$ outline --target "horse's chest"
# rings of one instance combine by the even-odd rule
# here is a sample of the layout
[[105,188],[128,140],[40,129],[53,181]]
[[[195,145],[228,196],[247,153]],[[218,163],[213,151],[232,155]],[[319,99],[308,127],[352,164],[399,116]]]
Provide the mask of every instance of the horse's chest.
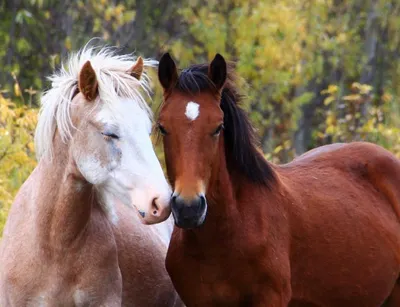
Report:
[[172,280],[177,291],[187,306],[252,306],[244,302],[249,302],[249,296],[251,296],[251,281],[252,277],[250,272],[252,271],[249,265],[245,263],[239,263],[235,266],[227,259],[220,259],[217,257],[204,261],[188,256],[175,263],[167,258],[167,267]]
[[29,303],[27,305],[32,307],[37,306],[45,307],[56,306],[60,304],[64,306],[69,306],[80,307],[89,306],[91,303],[90,295],[90,291],[82,290],[78,288],[71,291],[67,291],[59,289],[48,287],[46,290],[40,291],[34,295],[31,295],[28,300]]
[[7,283],[6,300],[7,304],[19,306],[37,306],[46,307],[62,305],[65,306],[73,306],[78,307],[83,306],[87,306],[91,303],[89,293],[90,291],[82,290],[73,285],[66,283],[56,276],[45,276],[38,274],[36,282],[26,285],[26,278],[22,277],[7,279],[8,285]]
[[[22,253],[17,250],[10,249],[9,254],[14,254],[14,258],[3,272],[2,280],[6,286],[7,299],[11,305],[44,306],[54,306],[58,305],[69,306],[87,306],[92,303],[96,303],[107,297],[109,293],[120,293],[120,274],[118,266],[116,248],[110,244],[104,244],[96,246],[88,245],[95,240],[92,236],[88,236],[87,243],[77,250],[66,250],[61,253],[55,252],[54,250],[48,251],[34,247],[30,248],[31,253]],[[115,282],[111,285],[103,280],[110,280]],[[94,289],[99,292],[94,297]]]

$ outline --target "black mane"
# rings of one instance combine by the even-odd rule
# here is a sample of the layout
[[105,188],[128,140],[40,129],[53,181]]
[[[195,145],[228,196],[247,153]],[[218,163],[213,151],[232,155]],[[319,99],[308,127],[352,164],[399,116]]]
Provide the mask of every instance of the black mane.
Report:
[[[233,72],[232,65],[228,65],[228,69],[227,78],[221,94],[221,101],[220,106],[224,114],[224,133],[225,153],[229,172],[239,172],[245,176],[253,182],[269,186],[275,181],[275,176],[274,172],[257,148],[258,143],[256,133],[243,109],[239,106],[244,97],[238,91],[235,85],[236,81],[236,77]],[[180,74],[175,88],[183,92],[193,94],[205,91],[217,91],[216,87],[208,76],[208,64],[200,64],[191,66],[183,70]]]

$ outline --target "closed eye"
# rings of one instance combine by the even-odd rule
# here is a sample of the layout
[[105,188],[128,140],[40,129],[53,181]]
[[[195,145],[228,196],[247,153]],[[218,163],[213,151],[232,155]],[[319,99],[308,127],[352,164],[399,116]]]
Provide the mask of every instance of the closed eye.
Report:
[[223,128],[224,128],[224,125],[222,124],[218,126],[216,130],[212,133],[212,136],[218,136]]
[[119,136],[113,133],[109,132],[102,132],[102,134],[106,140],[112,139],[119,140],[120,138]]
[[162,135],[164,135],[168,134],[166,130],[162,125],[158,123],[157,126],[158,129]]

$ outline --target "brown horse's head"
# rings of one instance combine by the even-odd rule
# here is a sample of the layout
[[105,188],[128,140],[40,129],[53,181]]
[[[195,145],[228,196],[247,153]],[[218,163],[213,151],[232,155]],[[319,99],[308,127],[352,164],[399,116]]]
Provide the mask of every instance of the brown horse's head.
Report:
[[256,182],[266,182],[271,173],[254,145],[254,131],[243,111],[237,106],[240,96],[234,88],[234,78],[232,73],[228,72],[227,65],[223,57],[218,53],[210,64],[194,65],[182,71],[179,76],[174,62],[167,52],[160,60],[158,73],[160,82],[164,89],[164,102],[159,115],[158,128],[163,138],[168,177],[174,189],[171,205],[176,225],[183,228],[192,228],[202,225],[205,220],[207,209],[206,191],[215,183],[212,179],[217,177],[221,163],[225,158],[228,170],[233,172],[238,171]]

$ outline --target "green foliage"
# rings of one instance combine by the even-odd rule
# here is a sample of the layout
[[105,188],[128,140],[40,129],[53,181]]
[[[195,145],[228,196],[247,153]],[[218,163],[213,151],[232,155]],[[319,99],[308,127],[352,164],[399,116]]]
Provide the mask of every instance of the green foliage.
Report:
[[[400,156],[400,2],[396,0],[346,0],[342,1],[274,0],[207,0],[164,1],[160,0],[129,0],[121,1],[99,0],[57,1],[49,0],[0,1],[0,39],[3,43],[0,53],[0,87],[3,91],[1,114],[9,114],[1,119],[0,154],[8,147],[16,154],[7,154],[0,161],[0,223],[18,188],[34,166],[33,152],[30,146],[33,126],[17,125],[17,120],[34,125],[33,121],[36,93],[49,87],[46,77],[70,51],[80,49],[90,38],[97,37],[106,43],[119,46],[123,52],[135,52],[145,57],[159,58],[163,52],[170,51],[180,67],[211,60],[217,51],[226,58],[235,62],[240,84],[248,98],[244,105],[261,138],[261,147],[272,162],[285,162],[314,147],[335,142],[349,142],[355,140],[367,140],[383,146]],[[152,71],[154,94],[153,110],[157,111],[162,95],[155,71]],[[161,144],[156,147],[157,154],[162,158]],[[6,132],[15,137],[4,136]]]

